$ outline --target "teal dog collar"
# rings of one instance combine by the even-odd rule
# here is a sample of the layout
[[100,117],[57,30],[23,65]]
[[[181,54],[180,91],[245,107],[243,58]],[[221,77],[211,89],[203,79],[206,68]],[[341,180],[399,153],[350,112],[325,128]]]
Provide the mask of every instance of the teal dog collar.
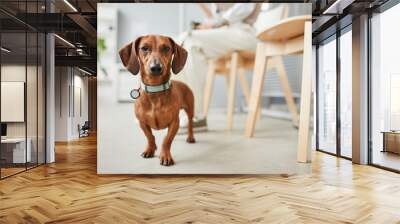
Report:
[[167,80],[169,81],[160,85],[150,86],[152,85],[147,85],[142,82],[143,88],[145,92],[149,93],[153,93],[162,92],[168,90],[171,86],[171,80]]

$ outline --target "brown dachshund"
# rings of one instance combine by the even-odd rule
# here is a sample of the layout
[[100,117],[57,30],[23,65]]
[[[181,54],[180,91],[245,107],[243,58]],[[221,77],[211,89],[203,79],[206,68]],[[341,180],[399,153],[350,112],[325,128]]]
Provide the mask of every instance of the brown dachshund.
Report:
[[168,128],[167,135],[162,144],[160,155],[160,164],[167,166],[173,165],[174,161],[170,153],[171,144],[179,128],[179,113],[180,109],[184,109],[188,116],[188,136],[186,141],[189,143],[194,143],[195,139],[193,135],[192,124],[192,120],[194,113],[194,97],[190,88],[184,83],[177,81],[170,81],[171,73],[171,69],[176,74],[182,70],[186,62],[187,56],[187,51],[178,45],[169,37],[154,35],[138,37],[135,41],[128,44],[119,51],[120,57],[124,65],[131,73],[135,75],[140,71],[140,73],[143,85],[140,91],[140,96],[135,103],[135,112],[141,128],[146,136],[148,141],[148,145],[142,155],[145,159],[153,157],[156,150],[155,138],[152,133],[152,129],[158,130]]

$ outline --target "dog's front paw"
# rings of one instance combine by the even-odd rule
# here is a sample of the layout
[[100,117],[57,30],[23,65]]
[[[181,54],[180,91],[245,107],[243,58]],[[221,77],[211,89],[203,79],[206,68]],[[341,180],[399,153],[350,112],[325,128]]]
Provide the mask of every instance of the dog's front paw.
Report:
[[174,164],[174,162],[172,157],[170,153],[171,152],[161,152],[160,157],[160,165],[167,166],[175,165]]
[[140,155],[144,158],[150,158],[154,157],[154,156],[156,149],[157,148],[149,148],[151,147],[148,148]]

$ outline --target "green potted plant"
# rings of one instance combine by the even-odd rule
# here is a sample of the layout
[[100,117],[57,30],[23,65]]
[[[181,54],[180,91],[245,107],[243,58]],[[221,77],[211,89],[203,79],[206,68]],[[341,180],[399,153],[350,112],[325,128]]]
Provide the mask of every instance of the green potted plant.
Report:
[[101,60],[101,56],[107,49],[106,42],[104,38],[102,37],[98,37],[97,40],[97,61],[99,65],[100,70],[104,73],[105,76],[108,76],[107,71],[102,65]]

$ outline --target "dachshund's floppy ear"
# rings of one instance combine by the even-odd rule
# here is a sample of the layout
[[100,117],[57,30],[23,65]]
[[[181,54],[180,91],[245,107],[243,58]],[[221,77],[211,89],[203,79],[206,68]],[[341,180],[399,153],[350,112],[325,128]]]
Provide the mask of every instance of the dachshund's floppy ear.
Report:
[[177,44],[170,38],[170,42],[171,41],[173,45],[174,53],[172,64],[172,70],[174,74],[178,74],[183,68],[186,62],[187,56],[187,51],[183,48]]
[[132,74],[137,75],[139,71],[140,67],[139,62],[137,56],[137,48],[140,41],[141,37],[140,37],[135,40],[135,41],[128,44],[119,50],[119,54],[122,62],[123,64]]

